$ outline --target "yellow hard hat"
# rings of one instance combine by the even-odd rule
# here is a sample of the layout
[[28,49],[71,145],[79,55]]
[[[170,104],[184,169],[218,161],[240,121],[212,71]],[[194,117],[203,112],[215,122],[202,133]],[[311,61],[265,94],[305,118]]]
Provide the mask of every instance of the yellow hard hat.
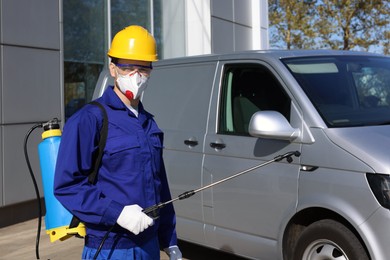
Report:
[[110,50],[108,52],[108,56],[115,58],[148,61],[152,62],[157,60],[156,43],[154,38],[147,30],[140,26],[135,25],[131,25],[118,32],[114,37],[112,41]]

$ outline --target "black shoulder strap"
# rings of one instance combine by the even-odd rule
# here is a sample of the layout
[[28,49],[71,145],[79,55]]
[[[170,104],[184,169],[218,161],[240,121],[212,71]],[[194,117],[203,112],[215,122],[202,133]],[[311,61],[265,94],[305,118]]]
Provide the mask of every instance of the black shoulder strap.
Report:
[[97,106],[101,109],[103,116],[103,123],[102,127],[100,131],[100,138],[99,143],[98,154],[95,160],[94,165],[93,171],[89,174],[88,179],[89,183],[94,184],[95,184],[96,179],[98,171],[101,161],[106,143],[108,132],[108,119],[106,111],[102,104],[96,101],[93,101],[89,103]]
[[[89,103],[95,105],[99,107],[103,115],[103,123],[102,127],[100,131],[100,138],[99,143],[98,154],[96,157],[94,164],[93,171],[89,174],[88,179],[89,183],[94,184],[95,184],[96,179],[98,171],[101,161],[106,143],[108,132],[108,118],[107,113],[105,109],[102,104],[96,101],[93,101]],[[70,223],[69,228],[74,228],[78,226],[81,221],[75,216],[73,216]]]

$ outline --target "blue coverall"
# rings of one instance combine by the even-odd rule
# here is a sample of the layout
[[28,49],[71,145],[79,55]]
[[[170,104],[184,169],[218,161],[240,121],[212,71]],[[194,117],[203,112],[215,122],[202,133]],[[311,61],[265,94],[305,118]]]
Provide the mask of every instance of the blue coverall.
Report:
[[[70,118],[65,124],[60,146],[56,167],[54,186],[54,192],[57,199],[74,215],[87,225],[87,234],[84,245],[91,248],[98,248],[104,236],[109,228],[114,225],[124,206],[135,204],[145,208],[171,199],[164,165],[162,157],[163,141],[163,134],[155,122],[152,115],[145,111],[140,101],[138,118],[126,107],[113,90],[113,87],[108,87],[102,96],[96,100],[104,105],[107,112],[109,124],[107,141],[102,160],[95,185],[88,183],[88,175],[92,170],[98,147],[103,118],[101,110],[97,106],[91,105],[86,105]],[[117,225],[106,240],[103,249],[127,249],[135,246],[139,246],[157,237],[162,248],[177,245],[175,212],[171,203],[160,210],[160,217],[156,219],[154,225],[137,235],[133,234]]]

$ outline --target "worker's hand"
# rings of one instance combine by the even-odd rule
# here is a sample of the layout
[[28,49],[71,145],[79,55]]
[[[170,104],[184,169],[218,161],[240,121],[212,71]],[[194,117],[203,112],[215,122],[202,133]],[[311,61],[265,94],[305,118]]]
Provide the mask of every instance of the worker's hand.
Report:
[[170,260],[182,260],[182,254],[179,248],[175,245],[176,246],[170,246],[169,248],[165,248],[164,250],[170,258]]
[[117,223],[122,227],[137,235],[153,224],[153,219],[148,216],[144,213],[142,212],[142,208],[138,205],[134,204],[136,205],[133,205],[125,206],[118,218]]

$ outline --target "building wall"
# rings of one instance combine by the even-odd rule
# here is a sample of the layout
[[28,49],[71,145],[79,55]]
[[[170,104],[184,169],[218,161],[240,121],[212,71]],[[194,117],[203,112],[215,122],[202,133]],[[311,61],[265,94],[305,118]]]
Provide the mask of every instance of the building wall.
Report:
[[[1,211],[0,225],[7,222],[7,218],[13,220],[25,217],[15,211],[6,211],[10,214],[2,214],[8,206],[32,200],[36,198],[32,182],[24,155],[23,145],[25,137],[30,128],[38,122],[47,121],[54,117],[62,118],[63,99],[62,94],[63,90],[61,47],[61,10],[60,0],[0,0],[0,7],[0,91],[0,175],[0,207],[6,208]],[[28,144],[28,152],[31,156],[30,160],[38,182],[41,182],[37,160],[36,150],[40,139],[41,129],[31,133]]]
[[[108,61],[106,54],[111,40],[118,30],[131,24],[138,24],[144,26],[154,34],[157,40],[160,59],[184,56],[255,49],[264,49],[268,47],[267,26],[267,0],[126,0],[126,6],[121,6],[122,1],[100,0],[0,0],[0,176],[0,227],[37,216],[36,195],[24,154],[24,140],[30,129],[39,122],[45,122],[57,116],[65,124],[65,119],[91,99],[94,87],[101,71],[107,67]],[[31,133],[26,147],[34,174],[42,197],[43,193],[37,150],[41,138],[42,128]]]
[[268,4],[267,0],[188,0],[184,1],[180,0],[166,0],[162,2],[162,41],[164,45],[162,57],[167,58],[214,53],[223,53],[236,51],[268,48]]

